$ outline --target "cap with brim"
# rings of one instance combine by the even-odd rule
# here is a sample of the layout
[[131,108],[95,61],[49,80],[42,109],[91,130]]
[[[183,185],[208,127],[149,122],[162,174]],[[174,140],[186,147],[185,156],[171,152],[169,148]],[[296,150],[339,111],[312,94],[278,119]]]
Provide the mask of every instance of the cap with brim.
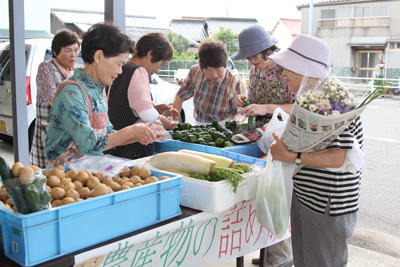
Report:
[[238,38],[239,46],[239,50],[231,56],[231,60],[237,60],[244,59],[251,56],[259,53],[269,48],[278,43],[278,40],[270,37],[266,31],[262,26],[256,25],[257,26],[252,26],[245,29],[239,34]]
[[286,50],[273,55],[269,56],[275,63],[293,72],[305,76],[303,75],[314,78],[320,78],[326,75],[329,64],[331,49],[324,41],[316,37],[302,34],[295,38]]

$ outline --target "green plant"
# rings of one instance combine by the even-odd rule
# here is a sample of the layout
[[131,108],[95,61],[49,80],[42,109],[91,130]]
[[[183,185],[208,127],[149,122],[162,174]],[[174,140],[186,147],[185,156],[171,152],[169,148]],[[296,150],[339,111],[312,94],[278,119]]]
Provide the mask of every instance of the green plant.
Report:
[[215,36],[226,45],[228,52],[228,54],[229,56],[236,52],[238,49],[237,45],[236,47],[236,42],[237,34],[235,34],[231,28],[225,28],[222,26],[220,26],[218,32],[213,35]]

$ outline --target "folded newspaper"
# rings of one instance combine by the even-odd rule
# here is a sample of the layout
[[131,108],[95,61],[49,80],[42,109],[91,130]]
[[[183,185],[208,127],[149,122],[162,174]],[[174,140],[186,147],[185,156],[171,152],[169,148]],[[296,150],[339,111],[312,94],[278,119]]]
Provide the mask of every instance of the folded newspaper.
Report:
[[242,143],[250,143],[256,141],[261,138],[262,135],[264,134],[267,124],[262,127],[251,130],[237,134],[233,135],[231,139],[233,142],[241,144]]

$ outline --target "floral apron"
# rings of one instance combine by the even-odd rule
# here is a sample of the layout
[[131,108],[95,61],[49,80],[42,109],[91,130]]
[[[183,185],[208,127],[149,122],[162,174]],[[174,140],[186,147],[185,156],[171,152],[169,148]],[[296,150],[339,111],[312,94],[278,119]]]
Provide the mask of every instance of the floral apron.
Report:
[[[50,102],[50,105],[52,105],[56,97],[63,87],[68,84],[72,83],[78,85],[81,89],[85,97],[87,103],[88,109],[89,121],[95,135],[103,135],[107,133],[107,112],[99,113],[92,113],[92,107],[88,96],[86,92],[79,83],[69,80],[61,84],[58,88],[53,98]],[[60,164],[63,165],[67,163],[73,159],[77,159],[84,156],[83,155],[76,146],[73,141],[72,141],[68,147],[53,161],[49,161],[45,167],[50,168]],[[108,107],[108,103],[104,89],[103,91],[104,97],[106,101]]]
[[[288,98],[285,90],[283,87],[282,76],[283,78],[283,70],[277,70],[277,74],[275,79],[268,80],[261,76],[261,70],[257,69],[255,78],[251,88],[251,94],[249,98],[250,102],[256,104],[288,104]],[[256,127],[259,128],[263,126],[271,120],[273,114],[267,114],[264,116],[256,116]]]

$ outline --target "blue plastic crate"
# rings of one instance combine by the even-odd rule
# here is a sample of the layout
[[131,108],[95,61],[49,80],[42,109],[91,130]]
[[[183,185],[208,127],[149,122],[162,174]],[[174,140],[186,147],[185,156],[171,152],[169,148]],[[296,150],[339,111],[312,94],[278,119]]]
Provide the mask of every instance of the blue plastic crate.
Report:
[[22,266],[32,266],[122,235],[157,223],[171,218],[181,214],[179,199],[183,176],[151,168],[152,175],[159,178],[165,175],[170,176],[171,179],[132,188],[70,204],[26,215],[19,213],[0,205],[0,217],[1,221],[5,255]]
[[259,158],[265,155],[260,149],[256,143],[255,143],[243,146],[238,146],[223,148],[222,150],[223,154],[222,155],[229,158],[234,160],[236,162],[242,162],[252,164],[260,162],[264,167],[266,163],[266,161],[264,160]]
[[191,143],[174,140],[173,140],[162,143],[160,142],[155,142],[153,146],[153,150],[154,154],[160,153],[163,152],[173,152],[178,151],[182,149],[187,149],[202,152],[218,155],[222,155],[222,148]]

